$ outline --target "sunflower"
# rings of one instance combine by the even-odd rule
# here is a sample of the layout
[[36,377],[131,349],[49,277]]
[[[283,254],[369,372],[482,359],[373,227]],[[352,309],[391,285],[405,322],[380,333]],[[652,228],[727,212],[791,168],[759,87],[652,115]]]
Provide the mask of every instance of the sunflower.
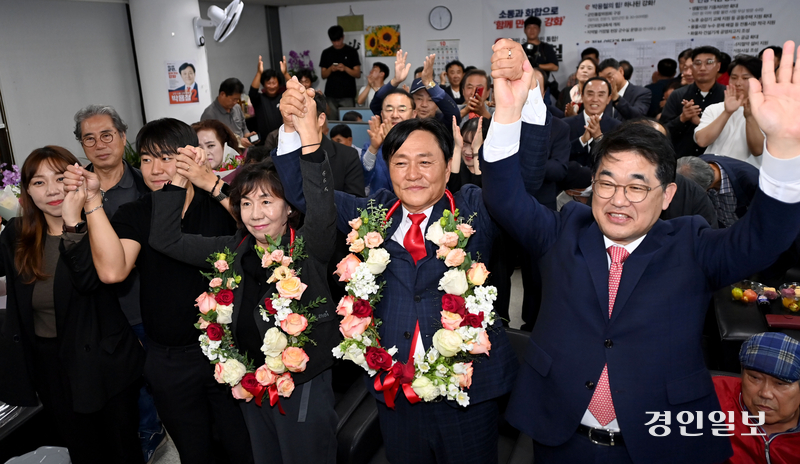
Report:
[[382,26],[375,34],[382,45],[389,49],[391,49],[399,43],[399,33],[394,27],[388,26]]
[[365,42],[365,46],[367,50],[374,53],[376,50],[379,44],[377,36],[373,33],[366,36],[364,42]]

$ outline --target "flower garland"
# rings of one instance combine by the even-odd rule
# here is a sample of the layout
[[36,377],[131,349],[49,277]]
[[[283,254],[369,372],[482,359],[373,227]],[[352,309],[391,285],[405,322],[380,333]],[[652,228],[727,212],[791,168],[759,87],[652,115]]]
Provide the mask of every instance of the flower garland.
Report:
[[259,246],[255,248],[264,268],[275,268],[267,283],[276,283],[277,293],[266,299],[260,310],[261,317],[268,322],[271,315],[275,316],[275,327],[269,329],[265,335],[261,350],[265,356],[265,364],[255,369],[252,361],[235,347],[233,336],[229,326],[232,322],[233,306],[233,291],[242,280],[232,268],[236,254],[226,248],[222,253],[212,253],[207,261],[213,265],[214,272],[202,274],[210,279],[209,291],[202,294],[195,300],[200,312],[200,318],[195,326],[203,332],[199,338],[202,351],[215,367],[215,379],[232,387],[232,393],[235,398],[249,401],[255,397],[257,406],[261,406],[264,397],[268,395],[270,406],[278,405],[280,412],[284,413],[279,401],[279,396],[290,397],[294,389],[293,373],[304,372],[309,359],[302,347],[307,343],[315,343],[307,336],[317,318],[308,310],[325,303],[325,298],[318,298],[307,305],[302,305],[299,301],[307,286],[299,279],[300,269],[294,268],[294,261],[304,259],[302,238],[295,239],[295,231],[290,228],[290,243],[288,251],[267,236],[268,246],[266,250]]
[[351,253],[338,264],[336,272],[347,285],[348,295],[342,298],[337,307],[337,313],[345,318],[340,322],[340,330],[345,338],[333,351],[335,357],[351,360],[366,370],[371,377],[383,371],[388,373],[383,383],[376,377],[375,390],[383,391],[387,406],[393,407],[395,394],[401,387],[410,402],[434,401],[441,397],[457,401],[460,406],[469,405],[469,395],[463,390],[471,385],[473,368],[471,360],[478,354],[488,354],[491,347],[486,330],[493,323],[496,316],[492,310],[497,294],[496,287],[482,287],[489,273],[483,264],[473,260],[464,250],[474,230],[471,226],[472,216],[465,222],[459,216],[451,193],[446,191],[451,209],[429,227],[426,238],[438,246],[437,258],[444,260],[449,269],[439,282],[439,290],[445,291],[442,301],[442,328],[433,336],[433,345],[424,355],[414,356],[413,363],[403,364],[392,358],[397,351],[396,346],[386,351],[380,344],[377,330],[382,322],[372,314],[374,306],[381,298],[385,281],[377,282],[377,278],[390,262],[388,251],[379,247],[384,241],[392,220],[386,221],[400,204],[399,200],[388,212],[371,201],[358,217],[349,222],[353,230],[346,236],[351,252],[362,254],[363,262]]

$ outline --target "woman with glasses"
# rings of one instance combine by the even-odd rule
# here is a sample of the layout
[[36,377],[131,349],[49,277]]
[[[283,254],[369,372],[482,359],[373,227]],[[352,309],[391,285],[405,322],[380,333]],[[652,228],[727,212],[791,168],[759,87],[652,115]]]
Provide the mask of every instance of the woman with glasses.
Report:
[[68,165],[77,164],[77,159],[63,147],[49,146],[32,151],[21,169],[21,217],[12,219],[0,236],[0,274],[6,275],[8,294],[6,320],[0,332],[0,400],[12,405],[36,406],[39,400],[53,417],[60,442],[68,447],[72,463],[142,463],[143,459],[138,436],[138,398],[143,359],[143,352],[111,288],[100,282],[93,266],[82,209],[86,195],[86,188],[66,194],[63,187],[63,173]]

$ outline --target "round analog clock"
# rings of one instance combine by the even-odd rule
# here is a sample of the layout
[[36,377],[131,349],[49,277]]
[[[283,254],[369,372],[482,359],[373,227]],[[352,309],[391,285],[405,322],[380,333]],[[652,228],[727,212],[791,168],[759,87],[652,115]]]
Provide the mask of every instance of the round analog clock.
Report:
[[451,23],[452,19],[452,15],[450,11],[447,7],[443,6],[435,6],[431,11],[429,15],[429,20],[430,24],[434,29],[439,30],[443,30],[447,28]]

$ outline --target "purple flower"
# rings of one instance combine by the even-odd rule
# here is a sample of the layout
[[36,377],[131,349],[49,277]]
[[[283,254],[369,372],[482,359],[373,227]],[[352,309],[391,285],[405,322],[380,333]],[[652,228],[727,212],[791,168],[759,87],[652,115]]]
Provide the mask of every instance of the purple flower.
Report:
[[289,56],[293,58],[297,58],[298,54],[294,51],[290,51]]
[[4,169],[8,164],[4,163],[0,165],[0,169],[3,169],[2,188],[11,185],[16,186],[20,184],[21,177],[18,165],[12,165],[12,170]]

